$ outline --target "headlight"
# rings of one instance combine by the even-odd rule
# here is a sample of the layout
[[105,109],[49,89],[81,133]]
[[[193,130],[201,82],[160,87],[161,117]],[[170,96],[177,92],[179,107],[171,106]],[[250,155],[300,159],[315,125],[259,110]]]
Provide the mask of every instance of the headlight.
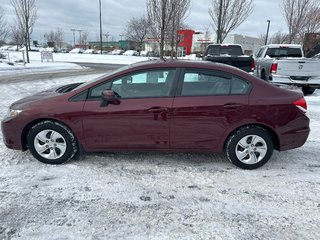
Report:
[[22,111],[23,110],[19,110],[9,109],[5,117],[6,118],[13,118],[20,114]]

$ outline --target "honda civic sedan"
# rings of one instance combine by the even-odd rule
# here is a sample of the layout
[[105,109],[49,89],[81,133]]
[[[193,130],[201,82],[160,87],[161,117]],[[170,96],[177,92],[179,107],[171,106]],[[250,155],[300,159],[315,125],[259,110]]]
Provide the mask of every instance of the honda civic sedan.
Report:
[[123,151],[192,152],[225,152],[228,159],[237,166],[244,169],[255,169],[265,164],[270,158],[274,150],[280,151],[292,149],[302,146],[306,141],[309,134],[309,120],[306,115],[307,105],[302,93],[275,86],[230,66],[216,63],[196,61],[149,61],[126,66],[89,82],[72,84],[48,90],[20,100],[11,105],[7,116],[2,122],[3,139],[8,148],[26,151],[28,149],[35,158],[44,163],[55,164],[65,163],[78,153],[100,151]]

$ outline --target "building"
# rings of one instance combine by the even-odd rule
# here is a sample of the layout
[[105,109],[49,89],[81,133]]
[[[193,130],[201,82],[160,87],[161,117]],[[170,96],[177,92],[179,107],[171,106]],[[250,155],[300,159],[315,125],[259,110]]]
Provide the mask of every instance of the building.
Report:
[[195,33],[195,31],[191,30],[180,30],[178,31],[179,41],[180,39],[178,46],[178,56],[181,56],[190,55],[192,51],[193,40],[193,36]]
[[[206,33],[194,31],[195,30],[186,29],[184,30],[179,30],[178,34],[180,38],[180,41],[178,45],[178,53],[177,53],[179,57],[189,55],[193,53],[203,53],[208,45],[216,42],[215,35],[207,32]],[[258,38],[237,34],[229,34],[226,38],[223,43],[228,44],[226,43],[233,44],[237,44],[241,45],[244,51],[244,54],[248,55],[252,55],[254,53],[260,48],[261,44],[260,43],[262,39]],[[159,40],[154,38],[148,38],[145,44],[145,50],[153,52],[159,52]],[[164,46],[165,53],[170,50],[170,46],[166,45]]]
[[[114,41],[102,42],[102,49],[106,51],[111,51],[115,49],[119,49],[128,50],[136,49],[138,44],[135,42],[127,40],[122,40],[120,41]],[[89,48],[91,49],[95,49],[100,50],[100,42],[98,41],[94,42],[89,42]]]
[[255,53],[261,46],[261,39],[259,38],[253,37],[237,34],[229,34],[225,39],[223,42],[223,43],[228,44],[226,43],[233,44],[239,44],[242,46],[245,55],[251,55]]

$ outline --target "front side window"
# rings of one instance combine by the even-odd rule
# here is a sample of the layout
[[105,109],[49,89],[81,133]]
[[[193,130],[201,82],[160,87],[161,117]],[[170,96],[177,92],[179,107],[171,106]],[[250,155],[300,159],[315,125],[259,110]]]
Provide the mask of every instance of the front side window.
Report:
[[196,71],[189,70],[185,72],[181,92],[181,96],[208,96],[231,95],[247,94],[250,88],[249,82],[238,77],[224,72],[212,71]]
[[110,89],[114,91],[122,98],[134,98],[157,97],[165,97],[169,96],[173,81],[174,81],[175,69],[167,69],[165,70],[153,70],[140,72],[126,75],[111,81],[106,82],[92,88],[89,95],[89,98],[92,99],[100,98],[102,91],[106,89]]

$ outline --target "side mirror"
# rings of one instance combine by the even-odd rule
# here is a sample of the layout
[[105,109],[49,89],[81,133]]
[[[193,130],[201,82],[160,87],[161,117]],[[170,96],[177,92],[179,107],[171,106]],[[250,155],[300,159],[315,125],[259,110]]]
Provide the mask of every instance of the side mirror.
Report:
[[101,96],[102,100],[101,107],[105,107],[109,105],[107,104],[119,105],[120,103],[119,96],[112,90],[103,90]]

